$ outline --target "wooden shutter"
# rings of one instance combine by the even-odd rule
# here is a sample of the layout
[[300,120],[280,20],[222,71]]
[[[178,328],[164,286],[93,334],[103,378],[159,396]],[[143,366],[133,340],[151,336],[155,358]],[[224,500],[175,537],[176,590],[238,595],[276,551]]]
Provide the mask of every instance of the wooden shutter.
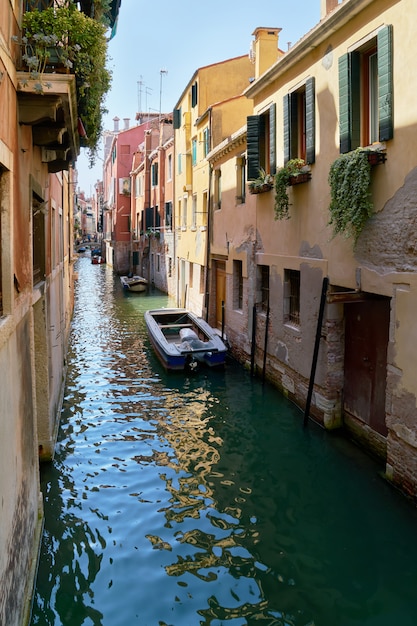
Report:
[[197,82],[196,82],[192,85],[191,92],[192,107],[194,107],[197,105],[198,97]]
[[360,144],[360,111],[361,107],[360,100],[360,54],[356,52],[346,54],[339,58],[339,122],[340,144],[340,152],[345,153],[357,148]]
[[305,120],[306,128],[306,161],[309,165],[315,162],[315,77],[310,77],[306,82],[306,122]]
[[290,109],[290,95],[286,94],[283,98],[283,133],[284,155],[284,165],[289,161],[291,157],[290,150],[290,117],[289,113]]
[[259,176],[260,162],[259,147],[260,125],[260,116],[253,115],[247,117],[247,176],[248,180],[254,180]]
[[276,170],[276,105],[274,102],[269,109],[269,168],[270,166],[269,173],[275,174]]
[[181,125],[181,109],[174,109],[173,114],[173,125],[174,129],[179,129]]
[[378,32],[377,39],[378,77],[378,97],[379,119],[379,141],[385,141],[393,138],[393,65],[392,61],[393,43],[393,32],[392,25],[387,25]]
[[340,153],[345,153],[349,152],[351,148],[350,125],[350,91],[349,68],[349,54],[345,54],[338,59],[339,71],[339,131]]

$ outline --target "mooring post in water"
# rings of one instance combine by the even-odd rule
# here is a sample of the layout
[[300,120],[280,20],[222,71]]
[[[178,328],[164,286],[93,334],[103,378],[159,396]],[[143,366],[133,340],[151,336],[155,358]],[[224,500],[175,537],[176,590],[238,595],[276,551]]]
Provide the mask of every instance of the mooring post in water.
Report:
[[321,336],[324,311],[329,280],[328,277],[323,277],[322,289],[316,333],[312,364],[310,378],[303,423],[304,428],[307,425],[310,409],[316,369],[318,357],[318,354]]
[[222,299],[221,308],[221,339],[224,340],[224,336],[225,318],[225,303]]
[[253,378],[254,372],[255,349],[256,339],[256,304],[253,305],[252,324],[252,334],[251,355],[251,375]]
[[268,291],[267,308],[265,327],[264,349],[263,360],[262,385],[265,381],[267,352],[268,336],[269,322],[270,312],[269,297],[269,293]]

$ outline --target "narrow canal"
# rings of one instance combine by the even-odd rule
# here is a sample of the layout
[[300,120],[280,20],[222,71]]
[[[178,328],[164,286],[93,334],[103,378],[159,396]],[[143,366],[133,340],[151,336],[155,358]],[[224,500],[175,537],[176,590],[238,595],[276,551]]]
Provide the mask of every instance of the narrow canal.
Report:
[[338,435],[330,435],[311,423],[302,429],[303,414],[271,387],[251,378],[247,372],[230,360],[224,370],[188,376],[165,373],[153,355],[143,321],[144,309],[170,304],[162,294],[125,294],[109,267],[92,265],[88,257],[77,261],[79,276],[69,355],[69,368],[58,444],[54,462],[43,468],[41,477],[45,504],[45,527],[31,624],[46,626],[194,626],[198,625],[361,626],[417,625],[417,515],[415,507],[382,480],[379,466]]

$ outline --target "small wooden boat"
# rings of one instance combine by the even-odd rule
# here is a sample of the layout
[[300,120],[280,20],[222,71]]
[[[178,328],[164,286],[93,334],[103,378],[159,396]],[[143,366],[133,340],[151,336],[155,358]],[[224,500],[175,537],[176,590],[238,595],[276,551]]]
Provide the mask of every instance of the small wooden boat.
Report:
[[91,263],[94,264],[103,264],[104,262],[104,260],[102,256],[100,255],[93,255],[91,259]]
[[149,337],[156,354],[164,367],[168,370],[195,370],[200,363],[212,367],[224,365],[227,352],[227,348],[219,335],[202,319],[185,309],[175,308],[147,310],[144,315]]
[[148,285],[148,281],[144,278],[136,275],[131,277],[127,276],[121,276],[120,278],[123,288],[128,291],[135,292],[142,292],[146,290]]

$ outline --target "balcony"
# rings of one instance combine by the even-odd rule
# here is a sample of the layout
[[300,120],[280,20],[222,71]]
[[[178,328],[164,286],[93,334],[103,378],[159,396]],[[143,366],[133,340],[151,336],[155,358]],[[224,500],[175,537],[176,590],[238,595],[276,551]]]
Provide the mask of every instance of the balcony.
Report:
[[41,147],[42,161],[47,163],[49,173],[68,170],[70,162],[76,159],[80,151],[75,80],[75,76],[68,74],[47,74],[47,81],[48,85],[42,93],[37,90],[36,85],[28,72],[17,71],[18,91],[19,123],[32,126],[32,136],[34,145]]

